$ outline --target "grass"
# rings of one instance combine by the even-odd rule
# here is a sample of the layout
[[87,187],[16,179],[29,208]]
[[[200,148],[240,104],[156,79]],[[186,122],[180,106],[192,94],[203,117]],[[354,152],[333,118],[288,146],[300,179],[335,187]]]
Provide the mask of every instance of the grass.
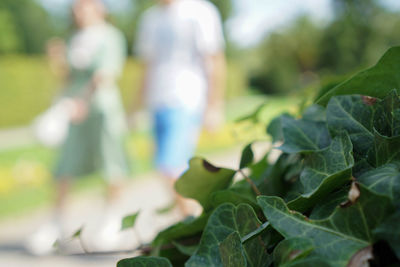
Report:
[[[52,184],[50,167],[55,163],[57,152],[37,145],[4,151],[0,151],[0,219],[13,215],[18,215],[50,203],[54,196]],[[265,127],[272,118],[285,111],[295,111],[299,101],[294,98],[282,97],[247,96],[230,101],[227,105],[227,123],[218,133],[209,133],[203,132],[199,140],[198,153],[203,154],[221,150],[257,139],[266,139]],[[151,133],[148,129],[131,133],[127,139],[127,149],[131,159],[132,177],[152,169],[152,153],[153,149]],[[73,187],[73,194],[104,186],[104,183],[99,173],[91,176],[76,180]],[[265,106],[259,116],[260,123],[255,124],[247,120],[236,124],[235,120],[253,112],[258,106],[265,103]]]

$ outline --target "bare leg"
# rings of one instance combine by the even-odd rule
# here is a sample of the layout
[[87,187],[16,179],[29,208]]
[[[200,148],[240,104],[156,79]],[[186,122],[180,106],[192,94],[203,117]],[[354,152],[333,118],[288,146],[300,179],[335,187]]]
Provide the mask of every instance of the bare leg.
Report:
[[193,210],[191,206],[190,205],[190,200],[184,197],[177,193],[174,186],[177,179],[173,178],[165,178],[164,176],[164,180],[166,180],[170,191],[173,193],[174,200],[176,203],[182,215],[186,217],[186,216],[193,215]]
[[57,182],[56,189],[57,193],[55,201],[55,212],[56,216],[58,216],[62,213],[65,208],[66,199],[70,188],[70,185],[67,178],[62,178]]

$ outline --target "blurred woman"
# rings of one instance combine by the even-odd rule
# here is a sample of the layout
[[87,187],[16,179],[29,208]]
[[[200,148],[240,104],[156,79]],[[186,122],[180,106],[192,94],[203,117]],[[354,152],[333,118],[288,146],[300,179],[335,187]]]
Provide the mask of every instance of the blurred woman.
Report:
[[[123,146],[123,141],[126,128],[123,109],[117,85],[117,79],[123,68],[126,55],[125,41],[122,34],[115,28],[105,21],[106,11],[104,6],[100,0],[76,0],[73,6],[73,16],[78,29],[67,44],[66,59],[68,66],[66,86],[60,99],[69,102],[70,124],[68,134],[61,149],[59,158],[54,171],[54,176],[58,185],[58,194],[56,204],[55,218],[53,222],[53,229],[41,229],[31,238],[32,249],[39,253],[46,253],[46,242],[42,241],[43,247],[37,247],[34,240],[44,239],[40,232],[48,233],[50,243],[55,241],[54,235],[60,235],[59,213],[63,208],[69,183],[72,178],[83,176],[101,170],[108,183],[108,200],[112,199],[117,192],[120,180],[128,175],[128,165]],[[60,53],[57,49],[53,47],[49,52]]]

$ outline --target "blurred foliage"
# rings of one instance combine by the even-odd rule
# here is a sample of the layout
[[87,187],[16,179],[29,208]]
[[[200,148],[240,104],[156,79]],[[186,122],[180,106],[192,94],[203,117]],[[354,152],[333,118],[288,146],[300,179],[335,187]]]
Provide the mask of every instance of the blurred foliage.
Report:
[[[9,55],[0,57],[0,105],[1,109],[0,124],[0,128],[24,125],[28,124],[51,104],[52,100],[61,89],[61,83],[52,75],[45,58],[38,56],[13,56]],[[133,59],[129,59],[126,64],[123,74],[120,80],[120,87],[124,105],[127,110],[131,109],[131,104],[139,87],[141,74],[141,68],[138,62]],[[246,78],[244,72],[239,64],[235,62],[228,62],[227,94],[227,98],[243,95],[246,87],[247,89]]]
[[45,42],[54,34],[50,21],[50,17],[46,12],[36,1],[28,0],[0,0],[0,30],[1,34],[0,39],[0,54],[21,52],[30,54],[35,53],[43,52]]
[[[396,33],[400,23],[399,15],[381,6],[378,0],[332,0],[332,4],[334,15],[332,20],[324,23],[319,23],[306,16],[301,17],[288,27],[275,32],[269,35],[256,47],[245,51],[244,59],[247,63],[250,82],[251,86],[265,93],[284,93],[295,90],[314,84],[320,86],[320,77],[328,75],[332,76],[337,75],[351,74],[360,69],[375,64],[379,56],[390,47],[400,43],[400,36]],[[327,85],[322,82],[322,86]]]

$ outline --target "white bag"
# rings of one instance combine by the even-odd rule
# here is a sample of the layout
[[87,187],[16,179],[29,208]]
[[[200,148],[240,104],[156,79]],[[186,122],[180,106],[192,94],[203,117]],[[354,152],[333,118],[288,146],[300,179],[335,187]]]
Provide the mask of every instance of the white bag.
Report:
[[64,142],[69,130],[70,119],[71,101],[68,99],[62,99],[57,102],[53,105],[47,110],[41,114],[34,120],[33,124],[33,128],[34,134],[38,141],[42,144],[49,147],[56,147],[60,145]]

